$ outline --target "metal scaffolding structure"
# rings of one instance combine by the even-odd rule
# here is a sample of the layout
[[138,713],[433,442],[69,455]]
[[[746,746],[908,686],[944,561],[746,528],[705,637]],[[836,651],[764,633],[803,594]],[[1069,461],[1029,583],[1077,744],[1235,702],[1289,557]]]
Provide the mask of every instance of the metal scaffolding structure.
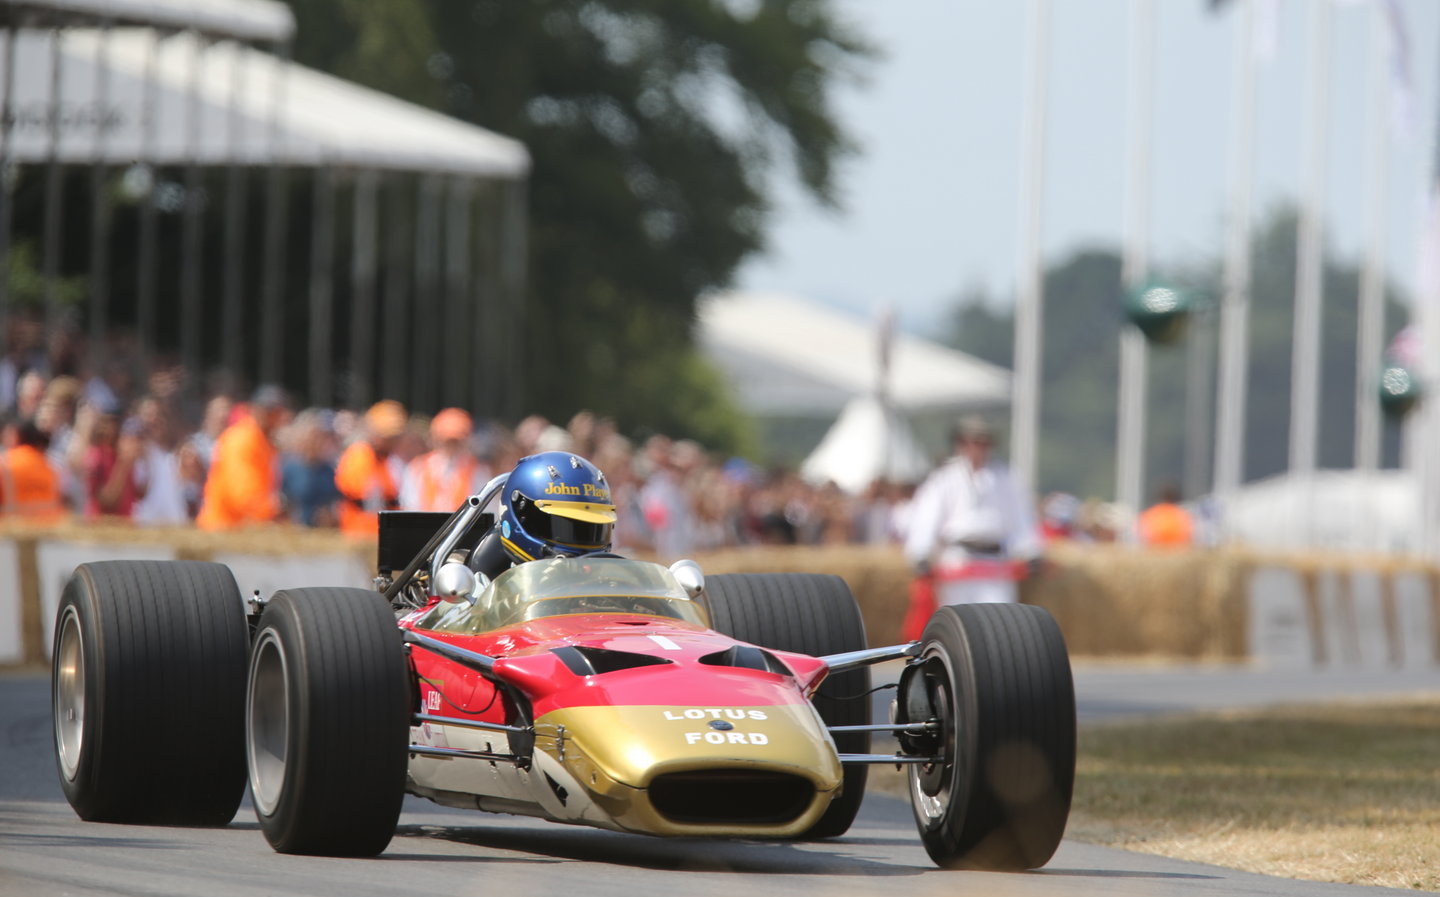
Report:
[[[489,338],[520,319],[523,299],[528,152],[516,141],[300,66],[288,59],[295,24],[284,4],[262,0],[29,0],[0,6],[0,185],[0,271],[23,237],[38,246],[47,286],[42,316],[52,328],[81,315],[94,346],[118,329],[132,333],[146,352],[175,357],[197,373],[221,372],[237,383],[284,382],[316,405],[364,404],[384,393],[423,410],[456,403],[493,417],[519,412],[519,380],[493,377],[519,368],[519,340]],[[83,311],[64,306],[57,291],[66,277],[83,274],[87,287]],[[81,195],[91,208],[86,228],[70,219]],[[13,311],[0,276],[0,318]],[[304,232],[286,232],[292,222],[309,219]],[[161,246],[179,246],[178,256],[160,257]],[[483,357],[487,376],[470,375]],[[480,344],[500,354],[481,357]]]

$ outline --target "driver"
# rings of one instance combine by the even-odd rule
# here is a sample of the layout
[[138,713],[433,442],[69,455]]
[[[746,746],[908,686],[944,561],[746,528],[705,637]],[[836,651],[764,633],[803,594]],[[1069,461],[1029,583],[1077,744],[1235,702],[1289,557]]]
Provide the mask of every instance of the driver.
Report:
[[501,499],[500,518],[496,526],[484,537],[471,555],[469,567],[493,579],[513,564],[549,557],[582,555],[609,551],[616,511],[605,475],[592,463],[570,452],[550,451],[522,458],[508,476]]

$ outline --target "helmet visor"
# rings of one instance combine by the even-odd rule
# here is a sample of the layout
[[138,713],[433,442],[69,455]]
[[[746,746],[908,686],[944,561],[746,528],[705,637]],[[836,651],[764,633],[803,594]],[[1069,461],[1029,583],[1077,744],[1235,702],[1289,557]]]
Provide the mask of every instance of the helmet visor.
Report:
[[549,514],[543,514],[549,524],[549,533],[543,533],[530,529],[531,534],[548,542],[591,549],[606,548],[610,543],[613,524],[606,523],[602,524],[586,522]]
[[517,519],[528,535],[540,541],[588,550],[605,548],[609,546],[613,527],[614,511],[584,513],[585,519],[576,519],[563,513],[553,513],[545,508],[559,503],[533,502],[522,496],[513,502],[513,508]]

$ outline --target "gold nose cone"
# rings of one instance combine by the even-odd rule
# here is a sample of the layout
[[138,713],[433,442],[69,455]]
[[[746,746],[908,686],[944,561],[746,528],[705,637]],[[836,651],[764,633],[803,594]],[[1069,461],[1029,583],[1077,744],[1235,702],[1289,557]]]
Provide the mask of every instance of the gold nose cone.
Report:
[[735,707],[637,706],[572,707],[550,712],[537,720],[536,733],[541,749],[562,739],[554,738],[561,725],[571,754],[581,752],[602,776],[634,788],[645,788],[656,774],[710,768],[765,768],[799,775],[811,781],[819,791],[833,791],[843,775],[830,738],[810,704]]
[[[801,834],[812,826],[839,791],[843,772],[827,732],[810,704],[740,707],[629,706],[568,708],[543,715],[536,723],[536,747],[563,765],[570,777],[588,791],[590,800],[609,817],[609,824],[625,830],[655,834],[788,837]],[[707,818],[703,812],[675,814],[650,787],[660,775],[668,781],[704,782],[713,774],[740,782],[774,775],[774,782],[805,780],[814,794],[785,812],[763,819]]]

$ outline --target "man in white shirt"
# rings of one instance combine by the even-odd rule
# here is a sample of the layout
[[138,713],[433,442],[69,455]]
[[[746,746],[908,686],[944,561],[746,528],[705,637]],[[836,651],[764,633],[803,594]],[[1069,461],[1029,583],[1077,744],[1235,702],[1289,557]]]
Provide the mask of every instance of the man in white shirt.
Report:
[[142,494],[133,505],[130,518],[141,525],[177,526],[189,523],[191,517],[185,496],[184,486],[169,413],[161,401],[153,396],[146,396],[138,403],[134,417],[126,420],[121,432],[138,436],[143,440],[142,452],[136,466],[136,480]]
[[936,604],[1015,602],[1017,595],[1016,583],[1040,556],[1041,544],[1029,495],[1004,464],[990,459],[994,435],[984,419],[968,415],[959,421],[953,433],[955,455],[931,473],[917,491],[909,511],[909,525],[904,547],[906,556],[919,577],[933,577]]

